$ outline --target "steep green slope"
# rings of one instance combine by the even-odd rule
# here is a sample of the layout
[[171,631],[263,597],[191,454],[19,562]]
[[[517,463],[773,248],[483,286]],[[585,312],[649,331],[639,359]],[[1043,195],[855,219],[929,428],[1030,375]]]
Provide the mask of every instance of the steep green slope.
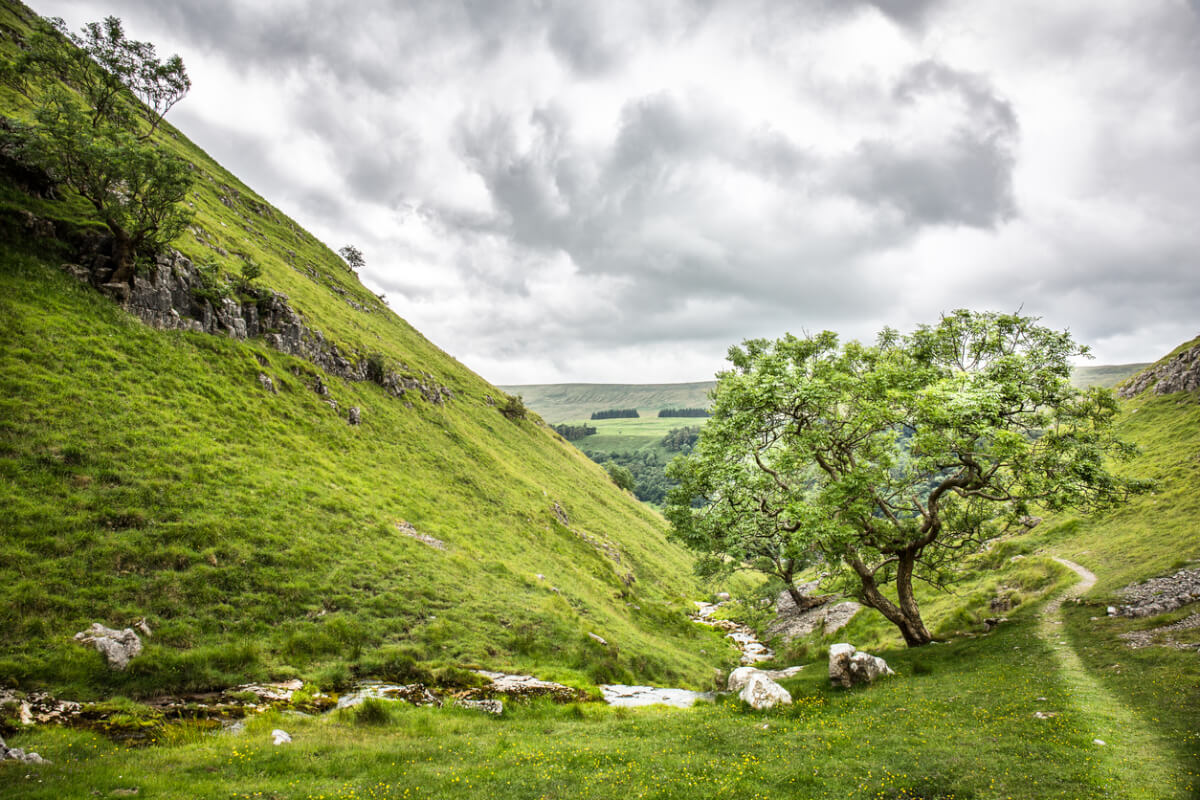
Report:
[[[304,320],[353,361],[376,360],[398,374],[451,389],[444,406],[410,393],[398,400],[375,383],[334,378],[307,361],[270,349],[260,340],[151,329],[57,267],[74,256],[72,244],[97,227],[78,197],[34,200],[4,180],[0,189],[0,464],[0,685],[44,686],[78,695],[198,689],[254,678],[299,675],[335,685],[357,675],[425,676],[424,669],[475,665],[522,669],[579,681],[630,679],[704,683],[729,651],[681,613],[696,592],[687,554],[664,540],[664,522],[611,484],[606,475],[537,419],[507,419],[487,400],[503,396],[384,307],[331,251],[232,176],[175,130],[165,125],[159,140],[196,165],[193,226],[175,245],[217,275],[237,275],[247,260],[262,267],[260,284],[285,294]],[[109,673],[99,655],[69,640],[95,620],[122,627],[144,616],[156,633],[127,673]],[[28,11],[8,0],[0,5],[3,47],[12,48],[28,25]],[[21,96],[0,89],[0,114],[26,116]],[[347,424],[351,406],[362,411],[361,425]],[[312,390],[319,377],[331,396]]]

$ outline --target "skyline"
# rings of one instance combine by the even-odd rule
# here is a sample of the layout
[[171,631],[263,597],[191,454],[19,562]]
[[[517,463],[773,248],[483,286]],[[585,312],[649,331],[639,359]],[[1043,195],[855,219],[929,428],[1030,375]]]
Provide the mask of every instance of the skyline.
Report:
[[430,339],[495,384],[666,382],[711,380],[729,346],[748,338],[833,329],[847,338],[869,339],[885,324],[905,330],[958,307],[1030,313],[1093,347],[1097,364],[1153,361],[1200,331],[1200,229],[1191,218],[1200,190],[1200,0],[1090,4],[805,1],[793,4],[708,2],[531,4],[363,2],[348,16],[328,0],[190,3],[166,0],[34,2],[38,13],[63,17],[72,29],[111,13],[122,18],[128,35],[184,57],[195,88],[168,119],[250,186],[329,245],[355,244],[367,256],[361,279]]

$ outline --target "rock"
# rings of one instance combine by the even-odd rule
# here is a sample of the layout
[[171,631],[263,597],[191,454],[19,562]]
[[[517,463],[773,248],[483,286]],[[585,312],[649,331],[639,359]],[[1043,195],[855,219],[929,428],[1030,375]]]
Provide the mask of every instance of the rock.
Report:
[[789,595],[785,592],[786,600],[781,597],[777,602],[777,617],[767,628],[767,636],[779,636],[788,641],[820,630],[827,635],[837,632],[847,625],[862,607],[858,602],[846,601],[838,603],[830,602],[803,610],[798,610],[792,602]]
[[435,549],[445,551],[447,547],[446,543],[432,536],[417,531],[413,525],[405,521],[399,521],[396,526],[399,531],[404,535],[414,539],[426,545]]
[[455,705],[459,707],[478,710],[498,716],[502,714],[504,709],[503,702],[495,699],[475,700],[464,699],[456,701]]
[[752,676],[756,674],[761,674],[762,671],[750,666],[743,666],[733,670],[728,677],[727,686],[728,691],[732,692],[739,691],[745,687],[749,682]]
[[144,636],[148,638],[152,636],[152,631],[145,618],[141,618],[134,624],[134,628],[141,632]]
[[1019,523],[1028,530],[1031,530],[1041,524],[1043,520],[1042,517],[1027,515],[1020,518]]
[[1105,746],[1106,742],[1098,738],[1097,738],[1093,740],[1093,743],[1099,746]]
[[793,702],[790,693],[761,672],[756,671],[750,678],[739,694],[739,698],[757,710],[768,709],[780,704],[789,705]]
[[497,695],[503,695],[516,698],[524,698],[546,696],[558,702],[569,702],[584,699],[582,692],[554,682],[540,680],[532,676],[501,673],[475,669],[475,673],[491,680],[491,686],[473,688],[465,699],[490,699]]
[[361,420],[361,410],[357,407],[351,407],[348,412],[348,421],[350,425],[359,425]]
[[272,732],[273,744],[277,746],[282,744],[291,743],[293,738],[285,731],[281,729],[274,729]]
[[271,378],[264,373],[260,372],[258,375],[258,380],[263,389],[269,393],[274,394],[279,394]]
[[130,660],[140,654],[142,647],[141,640],[130,627],[120,631],[108,628],[95,622],[88,631],[77,633],[74,638],[79,643],[92,646],[105,657],[110,668],[117,670],[126,670]]
[[1167,362],[1150,367],[1129,379],[1116,393],[1122,398],[1127,399],[1137,396],[1153,385],[1156,394],[1164,394],[1185,391],[1192,391],[1200,387],[1200,345],[1196,345]]
[[870,684],[880,677],[895,674],[882,658],[858,651],[849,643],[839,643],[831,646],[829,652],[829,675],[832,684],[848,688],[858,685]]
[[715,595],[716,599],[720,602],[727,602],[731,600],[731,595],[727,592],[720,592]]
[[603,638],[596,634],[588,631],[588,636],[595,641],[604,646],[608,646],[608,642]]
[[638,707],[654,705],[664,705],[680,708],[689,708],[699,700],[710,701],[716,698],[713,692],[699,692],[683,689],[630,685],[600,685],[603,698],[607,704],[617,707]]
[[1107,606],[1106,612],[1108,616],[1116,616],[1119,614],[1119,610],[1114,606]]
[[1035,711],[1033,716],[1038,719],[1049,719],[1058,716],[1059,712],[1051,711]]

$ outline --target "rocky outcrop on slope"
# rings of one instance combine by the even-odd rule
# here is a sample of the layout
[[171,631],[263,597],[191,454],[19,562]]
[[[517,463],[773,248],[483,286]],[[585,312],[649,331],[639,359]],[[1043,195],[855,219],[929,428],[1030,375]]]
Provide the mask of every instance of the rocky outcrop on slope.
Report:
[[1165,362],[1149,368],[1135,376],[1117,392],[1120,398],[1129,399],[1137,396],[1152,386],[1156,394],[1166,394],[1184,391],[1192,391],[1200,388],[1200,343]]
[[832,685],[847,688],[859,685],[869,685],[879,678],[895,674],[882,658],[857,650],[854,646],[847,643],[839,643],[831,646],[829,650],[829,674]]
[[852,601],[835,602],[838,598],[834,595],[814,597],[809,594],[816,590],[818,583],[814,581],[797,588],[813,603],[799,608],[788,591],[781,592],[776,601],[776,618],[767,628],[767,635],[772,637],[779,636],[786,642],[818,631],[827,635],[842,630],[862,607],[859,603]]
[[76,264],[63,264],[63,271],[101,291],[150,326],[166,330],[183,330],[242,339],[260,337],[273,349],[308,361],[331,374],[354,382],[373,381],[394,397],[403,398],[413,390],[430,403],[442,405],[453,396],[450,389],[437,383],[430,375],[403,374],[387,369],[379,358],[343,349],[323,336],[322,332],[306,325],[301,314],[291,307],[286,295],[259,288],[246,293],[246,299],[236,300],[213,291],[212,282],[196,265],[176,250],[160,255],[149,269],[140,271],[131,284],[108,282],[112,272],[110,258],[95,251]]
[[125,670],[133,658],[140,654],[143,648],[142,643],[135,631],[130,628],[119,630],[108,628],[98,623],[93,623],[89,630],[77,633],[74,638],[78,643],[95,648],[106,660],[109,667],[115,670]]
[[1169,612],[1191,603],[1200,601],[1200,568],[1181,570],[1171,575],[1157,577],[1125,588],[1121,593],[1126,602],[1115,609],[1113,616],[1122,616],[1135,618],[1153,616]]

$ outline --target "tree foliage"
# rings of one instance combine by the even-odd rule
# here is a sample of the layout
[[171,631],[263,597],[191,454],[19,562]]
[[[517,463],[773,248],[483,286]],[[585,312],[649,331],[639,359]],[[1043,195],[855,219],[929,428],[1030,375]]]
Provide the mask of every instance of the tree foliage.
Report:
[[637,409],[610,409],[594,412],[591,415],[590,420],[599,420],[623,418],[640,418]]
[[677,417],[706,418],[710,416],[709,410],[705,408],[663,408],[658,413],[658,417],[663,418]]
[[[1112,475],[1107,463],[1133,454],[1111,431],[1118,404],[1109,390],[1078,391],[1070,385],[1070,359],[1087,353],[1066,334],[1038,325],[1035,317],[957,311],[904,337],[886,328],[873,346],[839,342],[835,334],[748,341],[728,352],[732,368],[718,376],[713,415],[691,455],[676,460],[667,473],[680,484],[669,496],[667,511],[673,536],[705,555],[708,567],[751,566],[789,581],[802,566],[821,559],[840,586],[896,624],[909,646],[931,642],[914,594],[914,580],[942,587],[953,580],[959,560],[1035,505],[1050,510],[1108,508],[1148,486]],[[895,600],[882,589],[893,584]]]
[[355,271],[365,266],[365,258],[362,252],[356,247],[352,245],[346,245],[338,250],[339,255],[344,259],[349,267]]
[[630,469],[614,461],[609,461],[603,465],[613,482],[620,488],[628,491],[633,492],[635,488],[635,479],[633,474]]
[[110,16],[102,23],[85,24],[80,35],[69,33],[61,19],[40,20],[17,64],[9,64],[3,73],[33,104],[34,125],[22,131],[26,139],[25,153],[41,168],[88,200],[113,235],[113,259],[117,268],[110,280],[123,282],[132,276],[135,255],[140,251],[156,251],[177,236],[189,219],[181,204],[192,181],[189,165],[152,143],[152,136],[166,114],[192,86],[179,56],[160,61],[152,44],[126,39],[120,20]]

